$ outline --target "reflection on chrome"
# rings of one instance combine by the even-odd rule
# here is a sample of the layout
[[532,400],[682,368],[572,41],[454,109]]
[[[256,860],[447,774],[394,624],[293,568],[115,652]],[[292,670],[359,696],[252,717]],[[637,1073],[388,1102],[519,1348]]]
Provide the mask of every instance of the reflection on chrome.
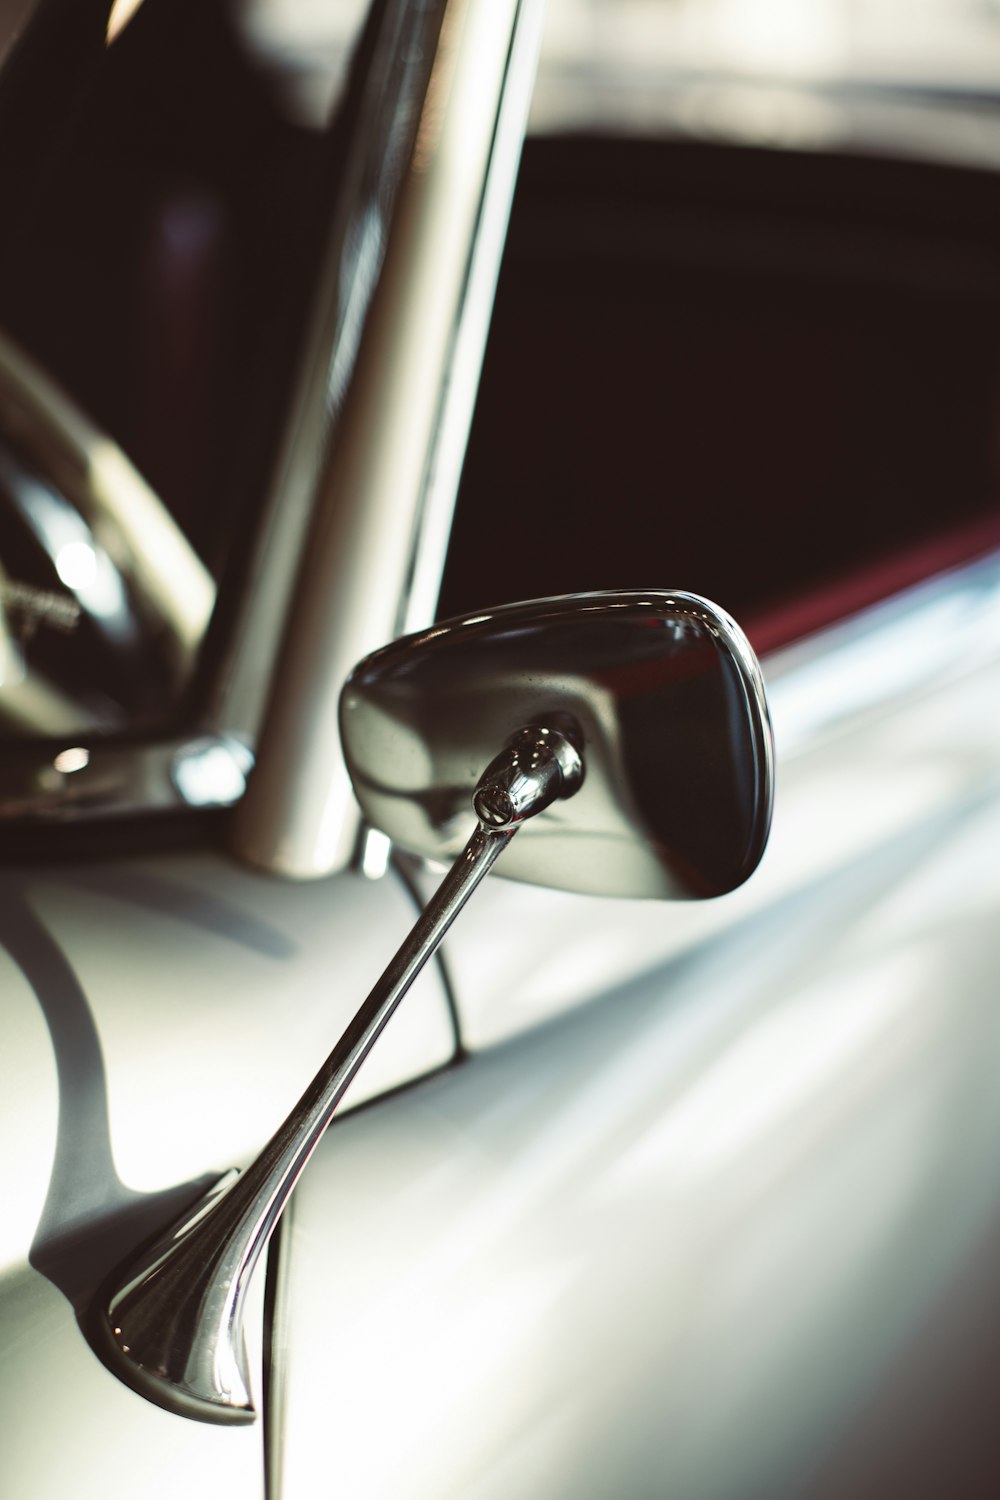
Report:
[[380,879],[386,872],[389,866],[392,847],[391,842],[385,834],[375,829],[367,829],[363,839],[360,863],[361,871],[365,878],[372,880]]
[[25,475],[11,475],[7,480],[8,488],[22,515],[50,558],[60,579],[89,613],[99,618],[109,632],[125,638],[134,633],[132,615],[120,575],[103,548],[99,547],[87,522],[66,499],[48,486]]
[[191,807],[231,806],[242,796],[246,786],[246,781],[253,764],[253,754],[247,745],[232,736],[207,738],[189,743],[176,753],[172,767],[172,778],[183,800]]
[[97,575],[97,557],[93,546],[86,542],[69,542],[60,549],[54,559],[56,570],[62,582],[69,588],[75,591],[88,589],[93,586]]
[[454,857],[465,838],[461,816],[475,775],[497,744],[508,743],[512,728],[544,719],[584,746],[589,774],[577,797],[534,820],[504,862],[504,874],[539,885],[623,897],[695,899],[723,894],[742,884],[757,866],[771,825],[772,743],[763,684],[755,656],[735,621],[707,600],[679,591],[622,591],[563,596],[500,607],[486,615],[455,619],[398,641],[366,658],[350,676],[341,699],[341,737],[358,800],[370,823],[385,830],[402,848],[428,858]]
[[109,47],[122,32],[142,4],[142,0],[113,0],[108,18],[106,32],[106,42]]
[[90,760],[90,751],[84,747],[78,746],[65,749],[56,755],[53,762],[54,770],[64,774],[70,774],[86,768]]

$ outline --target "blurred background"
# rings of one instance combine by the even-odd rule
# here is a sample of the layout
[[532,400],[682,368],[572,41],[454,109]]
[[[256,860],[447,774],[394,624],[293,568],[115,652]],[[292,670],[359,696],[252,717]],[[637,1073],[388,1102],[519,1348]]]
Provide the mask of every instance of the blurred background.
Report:
[[999,538],[997,165],[1000,160],[1000,8],[993,4],[901,4],[894,0],[625,0],[551,0],[538,81],[440,613],[492,604],[474,567],[478,513],[507,504],[529,519],[531,540],[503,573],[509,597],[642,582],[686,586],[726,602],[765,650],[991,545]]
[[[550,0],[534,100],[439,609],[441,616],[555,592],[640,585],[683,586],[717,599],[740,618],[760,651],[782,645],[996,544],[1000,537],[1000,222],[995,171],[1000,160],[1000,3],[976,0]],[[338,123],[369,0],[70,0],[1,0],[0,58],[31,15],[53,18],[42,85],[27,67],[5,69],[0,150],[7,227],[0,249],[0,323],[125,451],[157,493],[220,594],[197,673],[179,685],[164,678],[148,702],[122,687],[90,694],[89,713],[151,725],[157,701],[199,700],[240,588],[312,312],[311,288],[329,235],[329,185],[341,168]],[[482,517],[503,514],[515,537],[500,575],[480,566]]]

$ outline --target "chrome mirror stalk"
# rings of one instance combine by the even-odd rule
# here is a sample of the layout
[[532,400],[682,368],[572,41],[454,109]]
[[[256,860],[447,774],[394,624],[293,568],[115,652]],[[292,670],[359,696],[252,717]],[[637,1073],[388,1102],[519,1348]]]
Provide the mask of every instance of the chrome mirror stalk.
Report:
[[[297,1180],[350,1083],[393,1012],[479,882],[526,823],[503,873],[540,884],[608,895],[696,899],[732,891],[757,868],[771,820],[773,747],[761,670],[740,628],[714,604],[690,593],[655,590],[568,596],[500,608],[402,639],[363,660],[350,676],[341,696],[341,736],[356,795],[371,824],[410,851],[453,864],[413,929],[294,1109],[246,1172],[230,1174],[178,1224],[126,1266],[96,1305],[95,1345],[110,1368],[141,1394],[176,1413],[216,1423],[247,1423],[255,1416],[242,1323],[250,1279]],[[478,823],[468,838],[470,798]]]
[[301,1099],[252,1164],[242,1173],[231,1171],[175,1226],[122,1270],[98,1310],[98,1339],[105,1362],[123,1381],[156,1404],[185,1416],[215,1423],[246,1423],[255,1419],[242,1319],[250,1279],[295,1185],[349,1085],[402,998],[434,951],[470,895],[524,822],[557,800],[572,796],[583,781],[583,761],[572,726],[560,721],[558,726],[532,725],[517,732],[484,772],[472,796],[478,825],[422,914]]

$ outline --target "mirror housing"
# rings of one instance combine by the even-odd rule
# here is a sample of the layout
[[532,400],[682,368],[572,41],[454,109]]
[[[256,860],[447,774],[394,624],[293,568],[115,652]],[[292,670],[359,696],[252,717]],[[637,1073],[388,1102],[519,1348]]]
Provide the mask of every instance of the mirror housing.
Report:
[[443,862],[455,857],[468,837],[470,801],[484,767],[513,736],[532,724],[563,731],[583,756],[584,782],[572,798],[556,801],[526,824],[500,866],[505,876],[579,892],[630,897],[701,898],[726,893],[745,881],[761,859],[770,826],[773,790],[773,742],[760,667],[737,623],[711,602],[683,591],[647,590],[582,594],[507,606],[447,622],[389,645],[360,662],[343,689],[340,712],[343,750],[366,819],[405,850]]

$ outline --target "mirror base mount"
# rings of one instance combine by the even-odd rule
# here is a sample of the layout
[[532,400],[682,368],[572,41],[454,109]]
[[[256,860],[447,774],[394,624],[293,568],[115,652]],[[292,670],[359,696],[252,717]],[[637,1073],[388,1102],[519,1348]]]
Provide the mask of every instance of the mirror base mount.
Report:
[[111,1291],[106,1290],[96,1310],[98,1349],[109,1368],[132,1388],[155,1403],[178,1414],[212,1423],[239,1424],[255,1420],[243,1326],[244,1306],[251,1277],[296,1182],[327,1127],[338,1104],[393,1012],[482,878],[525,821],[557,799],[572,796],[583,781],[583,760],[573,727],[560,723],[558,728],[535,724],[518,731],[484,772],[472,798],[479,824],[382,976],[295,1107],[251,1165],[243,1173],[229,1172],[191,1213],[119,1271]]

